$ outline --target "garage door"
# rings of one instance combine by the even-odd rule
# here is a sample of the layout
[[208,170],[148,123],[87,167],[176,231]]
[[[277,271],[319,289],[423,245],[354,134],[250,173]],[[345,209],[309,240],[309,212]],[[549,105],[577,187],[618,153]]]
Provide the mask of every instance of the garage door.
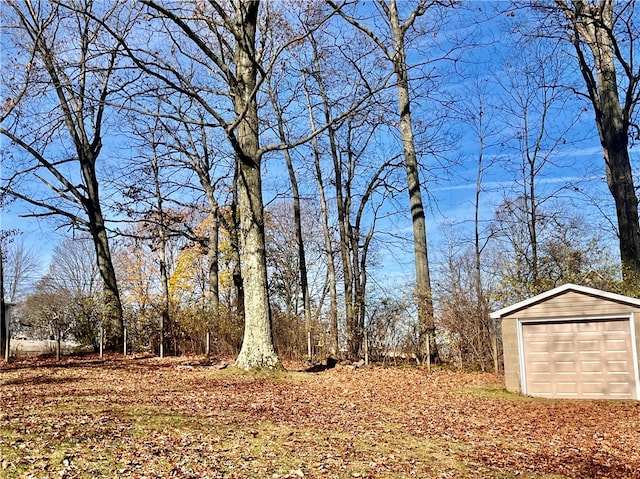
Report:
[[636,399],[636,390],[630,327],[630,322],[627,318],[618,320],[523,323],[522,328],[524,363],[527,395],[554,398],[587,398]]

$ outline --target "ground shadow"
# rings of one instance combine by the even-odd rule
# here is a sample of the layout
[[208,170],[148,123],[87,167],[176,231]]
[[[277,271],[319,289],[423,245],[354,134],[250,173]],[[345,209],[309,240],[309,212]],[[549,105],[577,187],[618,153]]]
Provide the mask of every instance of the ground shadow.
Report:
[[337,364],[337,360],[331,357],[328,357],[325,362],[318,364],[312,366],[304,370],[304,372],[314,373],[323,371],[334,368]]

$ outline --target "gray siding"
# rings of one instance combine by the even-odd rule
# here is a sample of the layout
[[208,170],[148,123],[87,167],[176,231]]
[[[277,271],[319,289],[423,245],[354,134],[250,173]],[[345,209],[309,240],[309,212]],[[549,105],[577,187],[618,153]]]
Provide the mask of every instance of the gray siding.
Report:
[[620,314],[627,316],[633,311],[640,316],[640,309],[634,309],[627,304],[616,302],[606,298],[590,296],[579,292],[567,291],[567,292],[532,305],[504,316],[504,318],[513,317],[523,319],[543,318],[545,319],[575,317],[608,316]]
[[509,318],[502,321],[503,349],[504,361],[505,386],[508,391],[520,393],[522,391],[521,387],[518,343],[517,334],[517,323],[516,318]]

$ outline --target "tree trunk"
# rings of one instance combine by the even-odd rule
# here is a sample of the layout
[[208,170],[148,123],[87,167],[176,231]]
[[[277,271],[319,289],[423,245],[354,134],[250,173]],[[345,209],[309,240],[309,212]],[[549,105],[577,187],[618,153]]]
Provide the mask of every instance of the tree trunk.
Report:
[[241,271],[240,244],[240,239],[239,235],[240,225],[238,207],[239,202],[238,197],[240,165],[236,161],[232,191],[232,200],[230,208],[230,223],[227,228],[230,239],[230,244],[232,260],[232,278],[236,294],[235,300],[236,312],[236,317],[238,321],[244,323],[244,290]]
[[[313,142],[314,164],[320,204],[325,253],[327,260],[327,278],[329,294],[329,326],[327,334],[327,352],[328,356],[337,359],[339,356],[339,338],[338,315],[337,286],[336,272],[331,235],[329,225],[328,210],[323,175],[320,161],[321,155],[317,137],[313,137]],[[308,90],[305,89],[310,124],[312,132],[316,130],[315,120],[313,114],[313,108]],[[319,64],[314,42],[313,42],[316,65],[319,70]],[[321,91],[324,91],[321,85]],[[318,79],[319,83],[322,79]]]
[[[331,156],[333,162],[334,176],[332,183],[335,183],[336,205],[338,220],[340,244],[340,253],[343,266],[343,277],[345,312],[345,328],[347,347],[347,358],[356,360],[357,352],[356,316],[353,307],[352,294],[353,276],[349,254],[349,234],[348,230],[349,212],[349,198],[344,197],[342,189],[343,184],[342,171],[342,153],[339,149],[333,128],[328,128],[328,133]],[[337,308],[337,298],[331,297],[332,303],[335,299],[335,304],[331,304],[330,333],[330,350],[338,347]],[[331,124],[332,120],[331,106],[322,79],[318,79],[318,85],[322,100],[322,105],[325,124]],[[325,245],[331,257],[330,264],[333,260],[331,238],[325,230]],[[316,171],[318,179],[321,183],[321,171],[319,163],[318,150],[316,142],[315,147],[316,160]],[[319,56],[315,43],[313,43],[316,68],[320,71]],[[333,273],[329,271],[330,279],[336,280],[334,264],[328,266],[334,269]],[[337,296],[336,283],[330,293]],[[310,118],[313,124],[312,112]],[[333,309],[335,305],[335,314]]]
[[9,358],[8,350],[9,346],[9,330],[7,322],[5,300],[4,277],[4,252],[2,244],[2,239],[0,236],[0,358]]
[[482,277],[482,257],[483,245],[481,244],[480,227],[480,198],[482,191],[482,187],[483,173],[485,168],[484,159],[484,135],[483,106],[481,103],[478,118],[478,127],[479,147],[478,166],[476,180],[474,208],[474,281],[476,292],[476,307],[478,318],[481,322],[483,329],[480,335],[482,341],[480,357],[484,362],[484,347],[487,346],[486,341],[490,342],[494,367],[494,372],[498,374],[498,368],[497,351],[495,347],[497,340],[496,332],[492,320],[489,315],[490,311],[485,297],[484,288]]
[[235,51],[236,83],[233,100],[236,113],[239,117],[237,132],[236,159],[239,165],[239,191],[240,195],[239,210],[240,216],[241,252],[243,287],[246,292],[244,301],[245,317],[245,327],[242,347],[236,362],[237,366],[246,370],[265,367],[272,368],[280,367],[280,362],[274,347],[268,291],[264,226],[264,212],[261,181],[257,104],[255,93],[257,74],[255,50],[256,29],[259,0],[238,0],[235,4],[237,29],[234,33],[236,44]]
[[[624,280],[633,287],[640,277],[640,221],[638,215],[638,202],[628,148],[630,117],[639,100],[637,68],[631,61],[634,57],[624,60],[624,54],[616,55],[616,49],[628,43],[630,50],[636,38],[615,38],[616,31],[614,23],[618,19],[614,9],[616,2],[604,0],[595,5],[585,0],[574,0],[570,8],[564,0],[556,0],[556,4],[573,24],[574,31],[571,39],[576,51],[581,72],[585,81],[588,95],[592,103],[604,157],[607,183],[615,203],[618,224],[619,246]],[[619,92],[618,69],[626,74],[627,85],[625,91]],[[595,77],[583,51],[590,48],[594,61]],[[627,6],[628,14],[633,15],[634,6]],[[622,63],[618,68],[615,61]]]
[[160,271],[162,295],[162,306],[160,322],[159,354],[160,358],[164,358],[165,352],[164,346],[165,338],[165,331],[166,327],[169,322],[169,309],[170,305],[168,281],[168,276],[166,256],[166,241],[162,235],[161,237],[160,252]]
[[634,184],[625,135],[623,148],[619,148],[619,141],[608,138],[603,142],[607,175],[607,183],[615,202],[618,225],[620,252],[624,279],[630,286],[636,285],[640,276],[640,227],[638,213],[638,201]]
[[103,292],[105,328],[106,347],[113,351],[121,350],[124,326],[123,313],[114,266],[112,261],[107,234],[97,194],[97,181],[95,181],[96,190],[95,197],[86,208],[89,218],[91,235],[93,240],[98,266],[103,283]]
[[[334,163],[337,204],[340,236],[341,253],[343,264],[343,277],[344,297],[346,313],[345,323],[347,356],[349,360],[355,360],[359,357],[361,342],[358,327],[359,309],[357,299],[356,283],[358,262],[358,248],[353,246],[354,238],[354,233],[351,223],[351,166],[354,156],[348,141],[346,150],[335,153]],[[345,180],[342,175],[342,169],[344,165],[344,152],[347,156],[348,174]]]
[[311,306],[306,261],[306,257],[302,229],[302,223],[300,197],[297,180],[289,151],[285,150],[285,156],[293,193],[293,204],[296,239],[298,254],[299,270],[304,311],[305,325],[305,332],[308,339],[308,349],[307,353],[309,362],[312,358],[311,341]]
[[[339,354],[339,336],[338,315],[337,282],[336,271],[332,241],[329,225],[328,210],[320,158],[321,155],[317,137],[313,137],[314,163],[320,201],[325,252],[327,256],[327,276],[330,302],[329,309],[329,320],[327,352],[330,357],[338,360]],[[322,94],[325,120],[332,119],[322,79],[318,78],[318,85]],[[312,131],[317,130],[313,113],[313,108],[308,89],[305,89],[310,124]],[[314,38],[310,36],[314,53],[314,62],[317,70],[320,71],[319,56]],[[329,135],[332,147],[335,143],[333,136],[333,129],[329,128]]]
[[208,321],[208,330],[211,330],[211,321],[217,325],[219,321],[220,304],[219,283],[219,210],[216,200],[212,198],[210,200],[210,215],[211,221],[209,235],[209,242],[207,255],[208,269],[208,304],[210,317]]
[[260,172],[258,168],[243,164],[240,182],[240,218],[242,249],[241,253],[243,288],[248,293],[244,297],[245,325],[242,348],[236,361],[237,366],[246,370],[265,367],[274,368],[279,366],[279,360],[274,348],[267,282],[266,260]]
[[121,350],[124,325],[122,305],[120,299],[116,276],[111,256],[107,234],[97,194],[97,182],[94,177],[95,187],[95,198],[91,198],[93,188],[88,189],[90,197],[86,208],[89,219],[91,236],[93,241],[98,267],[103,283],[103,297],[105,325],[105,335],[106,347],[113,351]]
[[61,359],[61,332],[60,328],[56,328],[56,361],[60,361]]
[[[420,185],[419,171],[412,125],[409,92],[409,82],[406,59],[404,31],[400,23],[396,0],[391,0],[389,7],[390,18],[394,44],[393,64],[397,80],[398,101],[401,135],[402,140],[413,228],[415,268],[416,272],[416,292],[418,311],[419,339],[420,354],[424,359],[428,349],[432,360],[437,359],[437,351],[434,340],[435,336],[435,327],[433,313],[433,306],[428,257],[426,229],[426,221]],[[427,340],[430,346],[427,348]]]
[[164,206],[164,201],[161,189],[160,178],[160,172],[157,155],[155,150],[156,146],[154,142],[153,146],[154,150],[152,158],[152,165],[154,177],[154,181],[155,193],[158,211],[158,218],[157,231],[159,242],[159,265],[161,285],[161,298],[162,302],[160,318],[159,333],[159,357],[164,359],[165,353],[164,345],[165,341],[165,329],[169,323],[170,317],[169,278],[167,267],[167,227],[165,219]]
[[615,66],[613,56],[613,48],[605,32],[598,34],[598,46],[600,53],[600,61],[596,63],[597,76],[600,89],[599,104],[599,112],[596,116],[601,143],[604,155],[607,184],[615,202],[618,226],[620,253],[625,280],[636,281],[640,276],[640,225],[638,213],[638,203],[628,148],[628,139],[629,121],[624,114],[619,101]]
[[[349,210],[350,198],[342,192],[343,182],[342,172],[343,164],[343,152],[339,150],[333,128],[328,129],[331,153],[334,169],[334,177],[340,244],[340,251],[343,268],[343,281],[345,312],[345,325],[347,358],[351,360],[357,359],[359,347],[358,341],[356,312],[353,307],[353,272],[349,254],[350,242],[350,225]],[[329,102],[323,87],[321,87],[325,120],[328,125],[331,120],[331,115]],[[351,153],[346,150],[347,156]]]
[[[208,147],[206,130],[201,124],[200,129],[201,141],[203,150],[201,154],[192,155],[191,162],[192,168],[196,171],[202,188],[206,196],[209,208],[209,229],[207,249],[207,269],[208,273],[207,292],[207,308],[209,316],[207,320],[207,356],[210,351],[210,333],[212,325],[219,325],[220,302],[219,283],[219,243],[220,215],[220,208],[215,195],[215,188],[210,175],[210,171],[213,166],[212,161],[212,154]],[[227,229],[231,231],[232,227]]]
[[[305,335],[307,339],[307,357],[310,362],[312,359],[311,336],[311,303],[308,282],[308,278],[305,249],[303,237],[300,195],[298,183],[290,152],[287,148],[283,152],[286,163],[289,177],[292,189],[294,222],[296,241],[298,253],[298,265],[305,320]],[[284,120],[277,99],[277,95],[270,86],[269,93],[277,117],[278,133],[282,144],[287,144],[287,138],[284,125]]]
[[[56,91],[63,114],[63,118],[70,137],[74,145],[86,193],[79,198],[87,215],[89,230],[93,241],[98,268],[103,282],[104,316],[106,320],[106,344],[109,349],[116,351],[121,348],[124,327],[123,312],[104,219],[102,212],[96,168],[96,163],[102,147],[102,139],[100,135],[100,124],[106,103],[102,100],[97,106],[95,118],[85,118],[86,112],[76,112],[71,105],[75,102],[79,105],[84,105],[85,97],[73,98],[62,81],[57,63],[52,49],[43,43],[36,43],[52,83]],[[94,137],[90,138],[86,130],[85,121],[98,124],[94,129]],[[90,33],[84,29],[79,32],[83,42],[88,42]],[[103,73],[108,79],[112,71],[112,65]],[[78,81],[84,89],[86,76],[82,76]],[[101,98],[105,98],[107,81],[105,81]],[[83,75],[86,75],[86,65],[81,63]]]

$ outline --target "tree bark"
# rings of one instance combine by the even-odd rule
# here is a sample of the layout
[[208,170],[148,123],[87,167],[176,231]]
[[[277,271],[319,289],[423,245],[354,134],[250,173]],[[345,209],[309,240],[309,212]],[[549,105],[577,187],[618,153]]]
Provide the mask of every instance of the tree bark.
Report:
[[[637,41],[629,29],[630,38],[616,39],[615,20],[625,21],[614,12],[615,1],[602,0],[597,4],[583,0],[574,0],[571,7],[563,0],[556,0],[556,4],[573,26],[572,42],[576,51],[580,68],[595,114],[595,119],[604,156],[607,184],[615,203],[618,224],[619,246],[624,279],[632,287],[640,277],[640,221],[638,215],[638,201],[629,154],[628,143],[631,115],[640,98],[638,87],[640,76],[633,68],[632,58],[625,60],[624,55],[618,53],[621,45],[627,44],[630,50]],[[618,67],[626,78],[627,84],[624,90],[619,89]],[[629,16],[634,14],[634,5],[626,5]],[[588,63],[587,56],[589,50],[593,58],[593,66]]]
[[419,341],[420,355],[426,359],[426,352],[430,350],[431,360],[435,360],[437,356],[437,350],[433,341],[435,337],[435,327],[433,313],[433,305],[427,244],[426,221],[422,197],[417,157],[413,132],[409,93],[409,80],[407,66],[405,44],[405,37],[406,27],[401,24],[395,0],[390,0],[388,12],[394,44],[392,61],[397,80],[398,104],[400,119],[400,126],[412,220],[414,244],[414,254],[416,274],[416,293],[418,312]]
[[8,339],[9,329],[6,320],[5,292],[4,281],[4,249],[2,243],[2,237],[0,234],[0,359],[9,358],[8,350],[4,349],[9,347],[9,343]]
[[[111,256],[107,234],[99,204],[96,209],[88,211],[91,225],[90,230],[96,253],[98,266],[103,283],[103,291],[104,317],[106,318],[105,331],[106,347],[111,350],[118,351],[122,345],[124,329],[123,312],[122,304],[120,299],[116,276]],[[90,220],[93,216],[94,220]]]
[[264,211],[260,170],[261,164],[258,128],[258,112],[256,96],[257,73],[255,49],[257,18],[259,7],[259,0],[236,0],[235,5],[236,14],[235,49],[236,81],[233,98],[235,110],[239,118],[237,130],[236,160],[239,165],[239,190],[240,196],[239,207],[240,219],[242,275],[245,294],[244,304],[245,310],[245,324],[243,344],[235,365],[246,370],[265,367],[270,368],[280,367],[280,362],[274,347],[271,315],[268,292],[264,227]]

